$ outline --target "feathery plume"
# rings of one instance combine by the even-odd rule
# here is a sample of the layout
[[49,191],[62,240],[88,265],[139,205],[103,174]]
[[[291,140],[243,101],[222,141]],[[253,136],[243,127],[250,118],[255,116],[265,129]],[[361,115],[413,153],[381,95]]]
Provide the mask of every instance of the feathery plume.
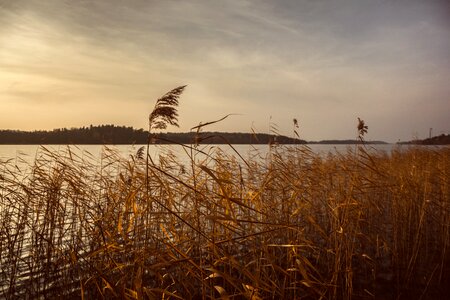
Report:
[[178,99],[184,90],[186,85],[175,88],[158,99],[152,112],[149,116],[149,129],[166,129],[168,124],[179,127],[178,122],[178,115],[177,108],[179,104]]

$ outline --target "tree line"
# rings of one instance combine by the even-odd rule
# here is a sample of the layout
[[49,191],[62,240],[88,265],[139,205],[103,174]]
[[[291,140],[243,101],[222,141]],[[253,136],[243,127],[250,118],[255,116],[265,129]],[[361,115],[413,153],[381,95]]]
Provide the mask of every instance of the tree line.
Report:
[[416,140],[400,143],[403,144],[408,144],[427,145],[450,145],[450,134],[440,134],[442,135],[431,137],[426,139],[420,140]]
[[[131,127],[111,125],[102,125],[96,126],[90,125],[89,127],[73,128],[68,129],[66,128],[56,129],[49,131],[30,131],[8,130],[0,130],[0,144],[147,144],[149,137],[148,131]],[[234,133],[212,132],[201,132],[173,133],[170,132],[166,133],[156,133],[151,136],[151,143],[167,144],[176,143],[191,144],[189,143],[212,144],[267,144],[271,143],[290,144],[294,144],[307,143],[303,140],[282,136],[278,136],[261,133]]]

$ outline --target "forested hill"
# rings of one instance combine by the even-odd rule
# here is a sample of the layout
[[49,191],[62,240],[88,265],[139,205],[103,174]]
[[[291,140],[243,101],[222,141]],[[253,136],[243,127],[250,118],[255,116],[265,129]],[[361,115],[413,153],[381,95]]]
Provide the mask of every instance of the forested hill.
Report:
[[408,142],[402,142],[399,144],[409,144],[428,145],[450,145],[450,134],[442,134],[438,136],[436,136],[422,140],[416,140]]
[[[32,131],[0,130],[0,144],[147,144],[148,132],[141,129],[135,129],[131,127],[109,125],[91,126],[87,127],[66,129],[57,129],[50,131]],[[276,136],[267,134],[235,133],[201,132],[199,136],[194,132],[187,133],[158,133],[152,142],[159,143],[183,143],[187,144],[196,142],[200,143],[215,144],[221,144],[225,143],[236,144],[267,144],[271,142],[275,142],[283,144],[305,143],[305,141],[284,136]]]

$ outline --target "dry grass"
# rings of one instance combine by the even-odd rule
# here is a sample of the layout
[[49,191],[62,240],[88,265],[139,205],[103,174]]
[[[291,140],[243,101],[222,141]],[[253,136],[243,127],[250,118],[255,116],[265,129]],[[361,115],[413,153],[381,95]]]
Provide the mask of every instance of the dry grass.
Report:
[[439,298],[447,293],[450,270],[450,149],[395,151],[391,154],[369,153],[363,148],[343,154],[319,156],[306,147],[298,145],[294,147],[272,147],[268,157],[250,159],[244,163],[238,156],[228,155],[218,149],[199,160],[196,146],[185,148],[191,158],[189,166],[182,165],[174,155],[168,154],[147,163],[142,151],[133,157],[124,158],[106,147],[100,162],[79,151],[52,152],[42,147],[32,166],[16,169],[14,161],[0,163],[0,298],[57,298],[190,299],[194,298],[251,299],[382,299]]
[[[156,162],[148,155],[153,129],[164,129],[168,124],[178,126],[177,100],[186,86],[180,86],[158,99],[149,119],[149,142],[145,157],[143,147],[132,157],[123,158],[112,149],[105,148],[100,162],[87,153],[73,150],[54,152],[41,148],[32,164],[20,169],[14,161],[0,161],[0,294],[5,299],[32,298],[208,299],[400,299],[444,297],[449,291],[446,285],[450,278],[450,149],[428,150],[419,148],[385,154],[368,152],[363,146],[344,153],[323,157],[300,145],[292,147],[270,146],[269,156],[244,160],[240,154],[228,155],[221,150],[202,152],[197,145],[184,147],[190,163],[186,167],[172,154],[161,155]],[[358,117],[358,138],[363,141],[369,127]],[[198,131],[218,120],[194,127]],[[298,121],[294,118],[294,134],[298,135]],[[271,124],[271,132],[278,129]]]

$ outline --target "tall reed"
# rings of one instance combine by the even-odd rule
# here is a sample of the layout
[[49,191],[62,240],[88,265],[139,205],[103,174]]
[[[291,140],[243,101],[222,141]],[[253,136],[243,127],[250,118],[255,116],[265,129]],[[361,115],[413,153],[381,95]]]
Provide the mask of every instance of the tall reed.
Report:
[[[41,147],[31,165],[15,160],[0,161],[0,297],[8,299],[24,298],[141,299],[232,299],[436,299],[449,294],[450,266],[450,148],[423,149],[419,148],[399,149],[384,154],[361,146],[343,153],[316,154],[305,145],[271,146],[267,158],[261,153],[231,155],[219,148],[203,148],[195,145],[182,145],[190,158],[189,164],[169,152],[151,160],[141,147],[134,156],[125,157],[112,148],[104,148],[100,159],[96,159],[88,152],[69,147],[56,151]],[[368,127],[360,120],[358,127],[361,140]]]

